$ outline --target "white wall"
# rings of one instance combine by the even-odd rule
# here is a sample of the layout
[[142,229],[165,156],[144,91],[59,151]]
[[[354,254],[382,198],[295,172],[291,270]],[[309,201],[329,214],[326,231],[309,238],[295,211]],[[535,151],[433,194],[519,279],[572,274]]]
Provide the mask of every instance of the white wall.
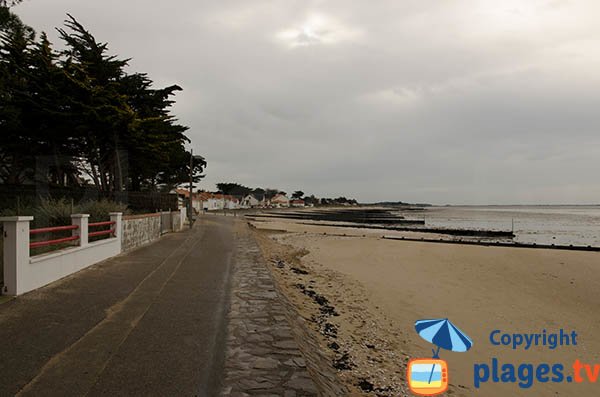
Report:
[[19,295],[50,283],[96,263],[121,253],[121,213],[110,213],[110,220],[116,223],[110,227],[115,229],[114,237],[88,243],[87,215],[72,215],[72,223],[85,226],[73,231],[73,235],[80,235],[79,246],[30,257],[30,234],[29,224],[33,217],[14,217],[0,218],[3,223],[6,234],[4,244],[4,271],[5,285],[3,293],[9,295]]
[[[30,223],[34,217],[5,217],[0,219],[3,224],[5,233],[4,242],[4,280],[5,286],[2,293],[8,295],[19,295],[43,286],[67,276],[94,264],[119,254],[124,250],[140,245],[138,240],[143,240],[144,244],[160,237],[160,217],[154,214],[123,221],[121,213],[110,213],[110,220],[116,223],[109,228],[115,229],[114,237],[108,238],[89,243],[88,236],[89,231],[87,214],[80,214],[72,215],[72,224],[79,227],[73,231],[73,235],[79,235],[78,246],[63,249],[30,257]],[[183,230],[186,219],[186,210],[181,208],[180,212],[172,212],[171,217],[173,231]],[[156,234],[151,226],[152,222],[156,223]],[[151,233],[156,238],[148,238]],[[136,233],[131,234],[134,228]]]
[[18,282],[15,295],[21,294],[43,286],[57,280],[116,255],[121,252],[121,238],[118,236],[90,243],[86,246],[70,248],[46,254],[35,256],[29,259],[29,263],[21,268],[19,272]]

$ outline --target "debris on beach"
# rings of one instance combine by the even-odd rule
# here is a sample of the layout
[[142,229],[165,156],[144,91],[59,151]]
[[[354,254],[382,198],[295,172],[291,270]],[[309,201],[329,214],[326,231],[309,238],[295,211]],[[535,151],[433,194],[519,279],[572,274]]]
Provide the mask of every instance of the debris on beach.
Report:
[[338,343],[334,341],[334,342],[329,343],[328,346],[331,349],[335,351],[337,351],[341,348],[340,347]]
[[329,300],[324,296],[318,293],[312,289],[314,287],[310,286],[307,287],[303,284],[297,282],[296,287],[302,291],[302,293],[310,297],[320,306],[319,310],[323,316],[329,316],[340,316],[339,315],[333,306],[329,304]]
[[330,305],[324,305],[320,308],[320,312],[325,315],[332,316],[339,316],[334,307]]
[[271,262],[275,264],[275,266],[281,269],[285,267],[285,262],[283,260],[277,259],[271,259]]
[[333,338],[337,338],[337,331],[338,331],[336,326],[330,323],[325,323],[321,332],[324,335]]
[[343,353],[341,356],[333,360],[333,367],[337,369],[338,370],[351,370],[354,365],[351,360],[351,356],[347,353]]
[[360,380],[357,386],[362,390],[366,392],[370,392],[374,390],[374,386],[372,383],[365,379],[361,379],[363,380]]
[[296,267],[292,267],[291,270],[293,273],[302,275],[306,275],[309,273],[306,270],[300,269]]
[[320,267],[315,267],[299,258],[309,253],[303,246],[292,247],[288,245],[271,246],[271,260],[273,273],[285,292],[298,309],[302,317],[308,321],[320,341],[327,360],[321,362],[324,371],[334,371],[338,379],[349,388],[351,395],[379,397],[387,397],[410,396],[405,386],[406,361],[409,357],[401,350],[406,343],[392,323],[386,320],[375,305],[370,307],[361,286],[339,274]]

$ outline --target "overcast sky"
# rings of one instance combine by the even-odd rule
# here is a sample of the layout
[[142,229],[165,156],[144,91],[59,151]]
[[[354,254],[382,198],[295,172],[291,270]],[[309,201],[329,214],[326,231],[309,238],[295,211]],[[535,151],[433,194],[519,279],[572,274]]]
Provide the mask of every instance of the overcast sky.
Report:
[[13,9],[28,24],[57,41],[54,30],[70,12],[117,55],[131,60],[132,70],[148,73],[158,85],[180,84],[183,88],[172,111],[188,127],[194,151],[205,156],[209,164],[202,188],[214,189],[214,182],[235,181],[250,186],[276,187],[290,192],[297,189],[320,196],[346,195],[362,201],[397,200],[446,204],[569,203],[600,203],[600,1],[516,0],[264,1],[38,0],[27,0]]

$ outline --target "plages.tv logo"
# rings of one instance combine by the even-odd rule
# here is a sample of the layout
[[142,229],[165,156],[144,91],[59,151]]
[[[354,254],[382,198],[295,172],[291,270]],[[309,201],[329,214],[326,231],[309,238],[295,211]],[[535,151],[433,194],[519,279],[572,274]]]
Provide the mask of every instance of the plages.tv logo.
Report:
[[439,358],[439,352],[441,348],[451,351],[458,352],[465,352],[470,349],[473,344],[472,340],[447,319],[429,319],[419,320],[415,322],[415,329],[420,336],[427,341],[437,346],[437,350],[432,348],[433,358],[416,358],[409,361],[407,368],[407,380],[409,388],[413,394],[424,396],[431,396],[443,393],[448,389],[449,379],[447,362]]

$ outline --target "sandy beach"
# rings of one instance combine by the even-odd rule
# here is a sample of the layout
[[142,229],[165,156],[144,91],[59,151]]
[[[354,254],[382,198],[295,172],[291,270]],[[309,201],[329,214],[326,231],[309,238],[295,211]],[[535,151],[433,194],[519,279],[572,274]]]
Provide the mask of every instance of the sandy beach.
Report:
[[[274,264],[272,270],[281,287],[303,316],[310,321],[325,350],[329,351],[334,364],[341,358],[352,364],[338,372],[340,379],[351,387],[357,395],[406,395],[405,364],[409,358],[431,358],[431,345],[419,337],[414,329],[414,321],[426,318],[448,318],[470,336],[474,343],[472,349],[464,354],[441,350],[440,356],[448,362],[450,387],[447,394],[460,396],[593,395],[599,391],[595,383],[539,382],[534,378],[530,388],[518,387],[519,377],[512,383],[493,382],[491,377],[476,388],[474,384],[475,366],[485,364],[491,368],[494,357],[500,366],[512,363],[516,369],[522,364],[564,364],[564,378],[573,374],[572,363],[578,359],[585,363],[600,363],[600,271],[600,253],[518,248],[508,248],[384,240],[379,233],[360,229],[326,228],[278,220],[273,222],[257,222],[253,224],[267,258]],[[556,333],[560,331],[577,333],[577,346],[533,346],[528,349],[492,345],[489,334],[495,330],[510,334]],[[326,317],[314,299],[314,294],[325,297],[339,315]],[[329,323],[336,331],[334,337],[323,328]],[[340,348],[331,349],[334,341]]]

